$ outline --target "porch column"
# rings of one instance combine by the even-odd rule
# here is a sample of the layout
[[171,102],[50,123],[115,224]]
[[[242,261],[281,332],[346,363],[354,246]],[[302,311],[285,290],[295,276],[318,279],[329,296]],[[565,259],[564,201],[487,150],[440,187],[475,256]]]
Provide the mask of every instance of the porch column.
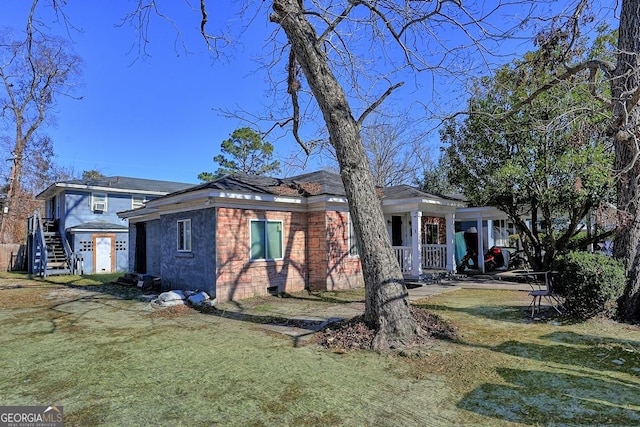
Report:
[[422,211],[411,211],[411,231],[412,237],[411,241],[412,249],[412,256],[411,275],[414,277],[420,277],[422,273],[422,253],[421,248],[422,244],[421,225]]
[[455,213],[445,213],[446,235],[446,271],[455,271],[456,267],[455,256]]
[[479,270],[483,273],[485,272],[484,257],[484,251],[485,253],[484,244],[484,238],[483,240],[484,231],[482,225],[482,218],[480,215],[477,219],[477,223],[476,227],[478,231],[478,264]]
[[488,240],[487,244],[488,248],[487,249],[493,246],[495,246],[495,237],[493,224],[493,220],[487,220]]

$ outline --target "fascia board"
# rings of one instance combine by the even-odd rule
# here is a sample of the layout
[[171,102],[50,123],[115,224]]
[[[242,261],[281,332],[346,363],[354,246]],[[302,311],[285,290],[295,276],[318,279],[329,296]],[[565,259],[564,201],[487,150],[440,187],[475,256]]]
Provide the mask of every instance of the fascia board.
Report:
[[415,206],[426,205],[439,206],[445,208],[450,208],[455,209],[467,206],[465,204],[460,202],[444,200],[437,200],[425,198],[414,198],[412,199],[397,199],[389,200],[383,199],[382,203],[384,207],[385,206],[401,205],[406,206]]
[[307,210],[310,211],[334,210],[341,211],[348,211],[348,201],[346,197],[338,196],[330,196],[324,195],[322,196],[312,196],[308,198],[307,203]]
[[242,209],[269,210],[306,211],[306,201],[301,197],[295,197],[274,195],[231,192],[219,191],[210,191],[206,190],[188,194],[182,194],[161,199],[148,201],[146,207],[158,210],[161,214],[176,213],[199,209],[204,209],[218,207],[226,207]]
[[455,215],[457,220],[476,220],[479,216],[480,218],[501,219],[506,219],[508,218],[507,214],[500,210],[494,207],[486,206],[481,207],[473,207],[457,208]]
[[167,194],[166,192],[139,190],[126,189],[114,187],[94,186],[88,185],[74,184],[62,183],[58,183],[54,185],[61,189],[71,189],[107,193],[114,193],[137,194],[154,195],[159,196],[163,196]]
[[160,213],[157,211],[153,212],[151,212],[146,214],[128,218],[128,223],[131,224],[135,224],[139,222],[147,222],[152,220],[156,220],[160,219]]

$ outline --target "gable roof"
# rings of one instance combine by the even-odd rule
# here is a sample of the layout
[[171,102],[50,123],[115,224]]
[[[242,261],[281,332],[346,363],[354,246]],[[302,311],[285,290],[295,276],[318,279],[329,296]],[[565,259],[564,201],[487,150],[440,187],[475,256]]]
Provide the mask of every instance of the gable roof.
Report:
[[196,192],[202,190],[216,190],[249,193],[296,196],[308,196],[325,195],[344,196],[345,192],[340,175],[329,171],[322,170],[287,178],[279,178],[251,175],[243,173],[236,173],[224,176],[215,180],[180,190],[166,195],[166,197],[172,197],[182,194]]
[[51,185],[46,189],[37,195],[35,199],[47,199],[67,189],[109,192],[114,192],[138,194],[148,194],[160,196],[194,186],[196,184],[167,181],[118,176],[107,177],[91,179],[76,179],[57,182]]
[[[224,200],[236,206],[250,206],[254,207],[267,203],[277,203],[287,209],[303,209],[326,207],[323,203],[335,203],[339,205],[346,205],[346,194],[340,174],[325,170],[321,170],[286,178],[279,178],[259,176],[236,173],[171,193],[150,201],[144,207],[118,212],[118,216],[122,218],[148,217],[157,215],[160,210],[171,209],[188,210],[209,207],[215,199]],[[407,184],[379,189],[378,194],[384,206],[393,206],[393,209],[419,209],[429,205],[434,209],[447,211],[466,205],[458,200],[427,193]]]
[[465,200],[451,196],[428,193],[414,187],[407,185],[397,185],[399,186],[394,186],[383,188],[381,190],[383,194],[383,198],[389,200],[402,200],[414,198],[421,198],[440,199],[455,202],[459,202],[466,206]]

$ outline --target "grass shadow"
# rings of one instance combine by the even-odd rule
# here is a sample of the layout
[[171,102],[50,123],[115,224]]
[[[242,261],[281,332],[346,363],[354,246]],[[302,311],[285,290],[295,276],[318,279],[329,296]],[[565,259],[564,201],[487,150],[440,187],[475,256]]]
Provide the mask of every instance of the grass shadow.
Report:
[[509,368],[498,368],[497,372],[504,383],[484,383],[468,393],[457,403],[457,407],[480,415],[527,425],[597,425],[634,426],[640,424],[640,400],[639,385],[621,381],[611,378],[550,370],[546,371]]
[[[514,305],[510,304],[500,305],[480,305],[464,307],[453,307],[445,303],[439,303],[426,300],[428,301],[413,303],[417,306],[430,311],[443,312],[453,312],[466,314],[474,317],[478,317],[490,320],[503,321],[519,324],[531,322],[531,317],[527,314],[529,310],[525,305]],[[552,311],[545,311],[543,317],[547,319],[553,316]]]
[[489,348],[494,351],[514,356],[521,357],[549,364],[567,365],[572,366],[572,370],[588,373],[593,371],[602,373],[607,371],[624,373],[637,377],[639,381],[636,386],[640,389],[640,348],[635,341],[635,347],[630,341],[618,340],[596,337],[589,338],[578,334],[568,334],[562,331],[561,335],[565,338],[569,335],[574,335],[575,340],[571,342],[565,339],[563,343],[551,345],[546,345],[513,341],[508,341]]

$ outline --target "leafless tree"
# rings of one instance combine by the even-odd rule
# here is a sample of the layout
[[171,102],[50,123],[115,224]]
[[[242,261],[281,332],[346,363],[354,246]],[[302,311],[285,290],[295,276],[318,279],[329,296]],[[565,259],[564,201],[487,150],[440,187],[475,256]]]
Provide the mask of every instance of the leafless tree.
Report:
[[420,174],[426,157],[424,153],[429,153],[429,148],[426,141],[428,136],[425,131],[420,131],[418,126],[408,113],[397,115],[381,114],[377,113],[371,115],[369,120],[362,126],[361,134],[363,142],[370,164],[374,180],[374,184],[378,187],[385,187],[413,183]]
[[[415,79],[420,73],[454,75],[487,66],[499,42],[510,36],[526,22],[534,5],[542,3],[525,0],[506,0],[488,8],[481,1],[474,4],[452,0],[438,0],[430,2],[377,0],[324,1],[319,0],[274,0],[270,2],[243,2],[241,7],[255,20],[270,8],[269,20],[277,25],[272,40],[271,65],[268,69],[271,80],[287,94],[288,114],[278,115],[271,110],[275,127],[287,128],[306,154],[313,153],[317,142],[305,139],[304,126],[311,115],[318,112],[322,118],[338,161],[358,242],[366,289],[365,319],[378,330],[373,347],[380,349],[404,345],[412,341],[419,332],[409,312],[406,288],[388,238],[379,201],[375,191],[375,183],[361,135],[365,120],[409,81],[415,89],[420,86]],[[208,43],[219,40],[211,36],[207,28],[209,14],[205,0],[200,0],[201,32]],[[138,0],[137,8],[129,17],[145,17],[143,13],[158,4],[155,0]],[[511,8],[511,20],[497,15],[506,8]],[[143,31],[148,21],[135,21]],[[279,77],[283,66],[286,71],[285,78]],[[276,101],[283,101],[282,97],[274,96]],[[214,51],[216,44],[208,44]],[[468,53],[472,47],[475,55]]]
[[6,201],[0,227],[0,241],[5,242],[18,239],[19,236],[6,234],[6,230],[20,228],[8,222],[24,222],[26,216],[24,198],[34,199],[24,186],[25,170],[35,165],[42,166],[51,160],[51,141],[41,132],[43,124],[52,119],[52,109],[58,96],[70,95],[75,79],[79,74],[80,58],[73,54],[64,39],[47,35],[38,31],[34,22],[35,13],[38,2],[34,0],[30,10],[24,35],[17,37],[12,31],[6,30],[0,38],[0,104],[2,108],[0,118],[4,121],[7,134],[11,165],[7,184]]

